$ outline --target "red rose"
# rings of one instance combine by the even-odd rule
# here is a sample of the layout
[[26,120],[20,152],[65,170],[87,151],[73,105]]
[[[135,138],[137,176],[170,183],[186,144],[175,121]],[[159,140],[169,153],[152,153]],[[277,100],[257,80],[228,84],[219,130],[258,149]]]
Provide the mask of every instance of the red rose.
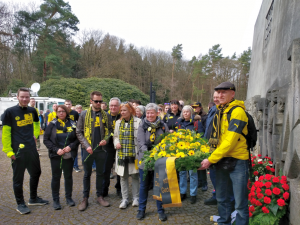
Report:
[[254,184],[251,188],[251,192],[254,192],[255,191],[255,187]]
[[256,166],[254,165],[256,164],[252,164],[252,167]]
[[253,215],[250,211],[249,213],[249,217],[252,217]]
[[271,178],[272,178],[270,174],[266,174],[265,176],[266,180],[271,180]]
[[258,171],[254,171],[253,174],[256,176],[259,174]]
[[269,211],[267,207],[262,207],[262,211],[265,213],[269,213]]
[[258,157],[261,157],[263,155],[259,154],[258,153]]
[[256,192],[259,193],[261,193],[261,189],[259,188],[257,188]]
[[254,163],[254,159],[252,159],[251,162]]
[[261,193],[258,193],[257,196],[258,199],[260,199],[264,197],[265,196]]
[[282,188],[287,191],[288,189],[289,191],[289,185],[288,184],[284,184],[283,183]]
[[269,164],[272,165],[273,165],[273,162],[272,161],[268,161]]
[[267,182],[263,185],[267,188],[269,188],[273,185],[272,184],[271,182]]
[[264,197],[264,203],[269,204],[271,203],[271,198],[268,197]]
[[278,177],[274,177],[272,181],[274,182],[272,183],[279,183],[279,178]]
[[287,181],[287,177],[285,176],[281,176],[281,180],[283,180]]
[[270,189],[266,189],[265,192],[266,195],[271,196],[272,195],[272,191]]
[[249,211],[252,212],[256,211],[255,210],[255,207],[253,205],[249,207]]
[[266,169],[269,170],[270,170],[270,166],[266,166]]
[[285,201],[282,199],[278,199],[277,202],[278,205],[281,206],[285,206]]
[[274,174],[275,170],[274,168],[269,169],[272,171],[270,172],[273,172]]
[[258,199],[256,202],[257,207],[258,206],[262,206],[262,204]]
[[275,195],[279,195],[281,191],[280,190],[279,188],[275,187],[273,188],[273,192]]
[[289,194],[290,193],[286,192],[283,194],[283,197],[286,201],[289,197]]
[[260,176],[259,178],[259,182],[260,181],[264,179],[264,176]]
[[263,164],[263,162],[261,161],[259,162],[257,163],[259,164]]
[[259,188],[263,187],[264,184],[263,183],[259,181],[255,181],[254,186],[255,184],[255,187]]
[[253,198],[250,200],[251,204],[255,206],[256,205],[256,201],[258,201],[254,198]]

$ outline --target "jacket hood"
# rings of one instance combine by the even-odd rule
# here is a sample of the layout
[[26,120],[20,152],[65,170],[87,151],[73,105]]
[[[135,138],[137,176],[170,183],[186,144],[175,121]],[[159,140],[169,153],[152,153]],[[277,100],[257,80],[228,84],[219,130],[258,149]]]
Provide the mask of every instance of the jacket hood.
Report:
[[[244,101],[234,100],[234,101],[230,103],[228,107],[225,109],[224,113],[227,113],[232,107],[237,106],[238,106],[244,109],[245,110],[246,109],[244,103]],[[218,107],[219,109],[219,106]]]

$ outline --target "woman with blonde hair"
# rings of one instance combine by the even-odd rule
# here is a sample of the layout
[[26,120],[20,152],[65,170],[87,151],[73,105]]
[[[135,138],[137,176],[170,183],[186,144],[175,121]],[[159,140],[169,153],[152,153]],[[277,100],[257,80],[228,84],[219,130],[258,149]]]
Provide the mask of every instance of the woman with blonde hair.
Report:
[[139,204],[139,171],[136,167],[137,157],[138,152],[137,141],[137,133],[141,120],[134,116],[136,112],[132,104],[128,102],[123,102],[125,103],[121,103],[120,110],[121,118],[116,123],[114,131],[114,135],[113,140],[116,151],[115,172],[120,176],[121,180],[121,184],[122,200],[119,209],[126,209],[129,203],[128,199],[129,197],[128,192],[129,186],[128,181],[130,174],[132,178],[132,191],[133,199],[132,206],[137,207]]

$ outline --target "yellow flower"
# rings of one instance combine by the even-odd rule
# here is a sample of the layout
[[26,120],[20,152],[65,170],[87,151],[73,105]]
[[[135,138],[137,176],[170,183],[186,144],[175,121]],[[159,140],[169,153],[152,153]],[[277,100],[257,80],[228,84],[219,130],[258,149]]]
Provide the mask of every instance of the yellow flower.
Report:
[[177,146],[178,146],[179,149],[185,149],[186,147],[185,143],[183,142],[179,142]]
[[209,152],[209,147],[207,148],[206,146],[202,145],[201,147],[201,151],[205,153]]
[[153,158],[155,154],[154,152],[150,154],[150,157]]
[[177,156],[173,153],[171,153],[171,156]]
[[196,145],[198,146],[202,145],[198,142],[196,142]]
[[190,150],[188,154],[191,156],[195,154],[196,153],[192,150]]
[[195,143],[191,143],[190,146],[191,148],[195,148],[197,145]]
[[164,156],[162,157],[166,156],[166,152],[164,151],[160,151],[162,152],[158,153],[158,156]]
[[19,144],[19,148],[22,149],[26,146],[23,144]]
[[161,142],[161,143],[165,143],[165,139],[164,138]]
[[175,146],[173,145],[171,146],[170,146],[169,150],[171,151],[175,150]]
[[200,134],[199,133],[195,136],[198,138],[200,138]]
[[192,142],[194,140],[193,136],[192,138],[191,136],[189,141]]
[[180,152],[176,154],[176,157],[180,158],[178,157],[184,158],[185,156],[186,155],[182,152]]
[[139,161],[139,164],[142,164],[142,161]]
[[171,155],[169,154],[167,154],[166,157],[171,157]]
[[70,127],[67,127],[67,132],[72,132],[74,130]]
[[171,137],[173,138],[169,141],[172,143],[174,143],[178,140],[177,139],[176,137]]

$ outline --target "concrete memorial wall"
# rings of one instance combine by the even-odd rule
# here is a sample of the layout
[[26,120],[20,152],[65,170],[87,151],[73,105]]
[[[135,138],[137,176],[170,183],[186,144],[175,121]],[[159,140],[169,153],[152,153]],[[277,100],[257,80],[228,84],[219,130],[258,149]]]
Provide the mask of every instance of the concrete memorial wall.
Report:
[[254,118],[258,132],[258,141],[255,151],[265,156],[268,155],[274,162],[277,176],[281,169],[290,181],[290,223],[294,225],[299,224],[300,218],[300,109],[300,0],[263,0],[261,8],[255,25],[254,32],[250,73],[248,86],[247,99],[245,103],[247,110]]

